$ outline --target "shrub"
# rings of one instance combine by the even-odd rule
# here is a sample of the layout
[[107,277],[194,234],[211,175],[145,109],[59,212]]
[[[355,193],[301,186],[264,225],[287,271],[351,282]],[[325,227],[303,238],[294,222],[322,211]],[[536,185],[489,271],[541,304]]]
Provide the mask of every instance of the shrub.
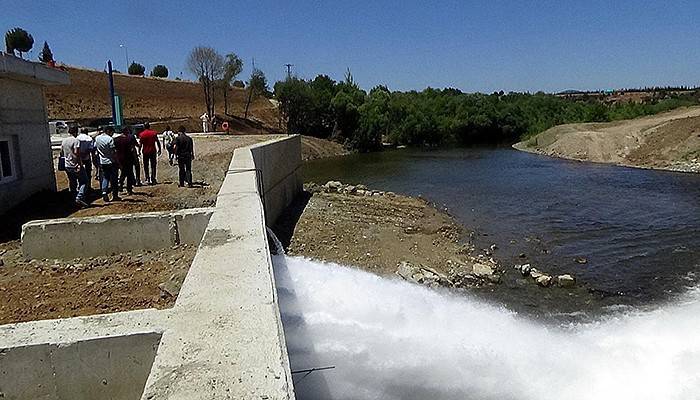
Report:
[[131,75],[138,75],[143,76],[145,73],[145,67],[139,63],[133,62],[129,65],[128,70],[128,74]]
[[153,67],[151,74],[154,77],[167,78],[169,74],[168,68],[165,66],[160,64]]

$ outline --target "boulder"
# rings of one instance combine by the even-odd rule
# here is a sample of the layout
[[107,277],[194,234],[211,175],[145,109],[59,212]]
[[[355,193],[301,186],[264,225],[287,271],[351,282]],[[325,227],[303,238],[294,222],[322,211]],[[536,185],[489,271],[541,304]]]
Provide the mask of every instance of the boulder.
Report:
[[491,266],[484,264],[479,263],[475,263],[473,266],[473,274],[479,277],[487,277],[494,274],[494,270]]
[[519,265],[519,269],[521,273],[523,276],[527,276],[529,275],[532,268],[530,264],[529,263],[527,264]]
[[541,272],[535,268],[531,268],[529,271],[529,274],[532,279],[537,280],[537,279],[545,274]]
[[549,287],[552,281],[552,277],[548,275],[544,274],[541,274],[537,279],[536,277],[535,282],[539,285],[543,287]]
[[407,261],[404,261],[400,262],[396,271],[396,274],[403,278],[403,279],[412,281],[414,273],[417,272],[415,267],[408,262]]
[[575,286],[575,281],[574,277],[568,274],[558,275],[556,281],[558,286],[562,287],[563,288],[567,288]]

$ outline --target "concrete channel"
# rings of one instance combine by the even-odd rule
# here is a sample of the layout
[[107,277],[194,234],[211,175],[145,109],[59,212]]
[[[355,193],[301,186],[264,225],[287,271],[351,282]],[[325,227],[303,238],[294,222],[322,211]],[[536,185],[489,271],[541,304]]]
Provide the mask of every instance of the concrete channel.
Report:
[[[265,226],[274,221],[302,189],[300,174],[301,158],[301,140],[297,135],[235,150],[230,166],[218,195],[215,208],[183,212],[186,217],[196,222],[186,229],[189,241],[201,237],[198,250],[173,308],[165,310],[150,309],[91,316],[0,325],[0,399],[91,399],[108,398],[117,400],[196,399],[295,399]],[[121,230],[128,224],[153,224],[164,240],[172,240],[172,220],[182,221],[182,214],[147,213],[147,216],[127,216],[130,222],[112,220],[62,221],[63,225],[53,221],[41,221],[25,228],[22,236],[57,239],[56,232],[69,226],[73,233],[100,223],[115,224]],[[35,246],[30,251],[49,253],[51,249]]]

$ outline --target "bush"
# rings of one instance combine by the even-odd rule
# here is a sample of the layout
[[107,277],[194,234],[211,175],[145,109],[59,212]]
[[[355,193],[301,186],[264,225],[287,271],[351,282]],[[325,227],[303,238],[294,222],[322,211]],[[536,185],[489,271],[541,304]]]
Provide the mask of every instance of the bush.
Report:
[[128,70],[128,74],[131,75],[138,75],[143,76],[145,73],[145,67],[139,63],[133,62],[129,65]]
[[151,74],[154,77],[167,78],[169,74],[168,68],[165,66],[160,64],[153,67]]

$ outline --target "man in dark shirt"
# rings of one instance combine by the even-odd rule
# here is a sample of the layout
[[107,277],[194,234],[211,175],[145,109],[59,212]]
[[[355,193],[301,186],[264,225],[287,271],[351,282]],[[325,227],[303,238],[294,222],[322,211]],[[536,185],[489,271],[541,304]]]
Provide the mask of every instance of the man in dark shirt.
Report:
[[114,138],[117,161],[121,172],[119,180],[119,186],[123,188],[124,180],[126,180],[127,186],[127,193],[132,196],[133,192],[133,187],[135,183],[134,171],[134,167],[136,151],[136,147],[138,143],[135,136],[130,133],[129,129],[125,127],[122,130],[121,135]]
[[186,134],[184,126],[180,126],[178,129],[178,135],[175,139],[173,145],[174,151],[178,161],[179,175],[179,185],[180,187],[184,186],[184,182],[187,181],[188,187],[192,187],[192,180],[191,165],[194,155],[193,140]]
[[[139,138],[142,148],[144,168],[144,173],[147,184],[152,185],[157,184],[156,175],[157,156],[160,156],[161,152],[161,145],[156,131],[150,129],[150,124],[145,122],[144,127],[145,129],[139,134]],[[149,172],[149,163],[150,165],[150,175]]]

